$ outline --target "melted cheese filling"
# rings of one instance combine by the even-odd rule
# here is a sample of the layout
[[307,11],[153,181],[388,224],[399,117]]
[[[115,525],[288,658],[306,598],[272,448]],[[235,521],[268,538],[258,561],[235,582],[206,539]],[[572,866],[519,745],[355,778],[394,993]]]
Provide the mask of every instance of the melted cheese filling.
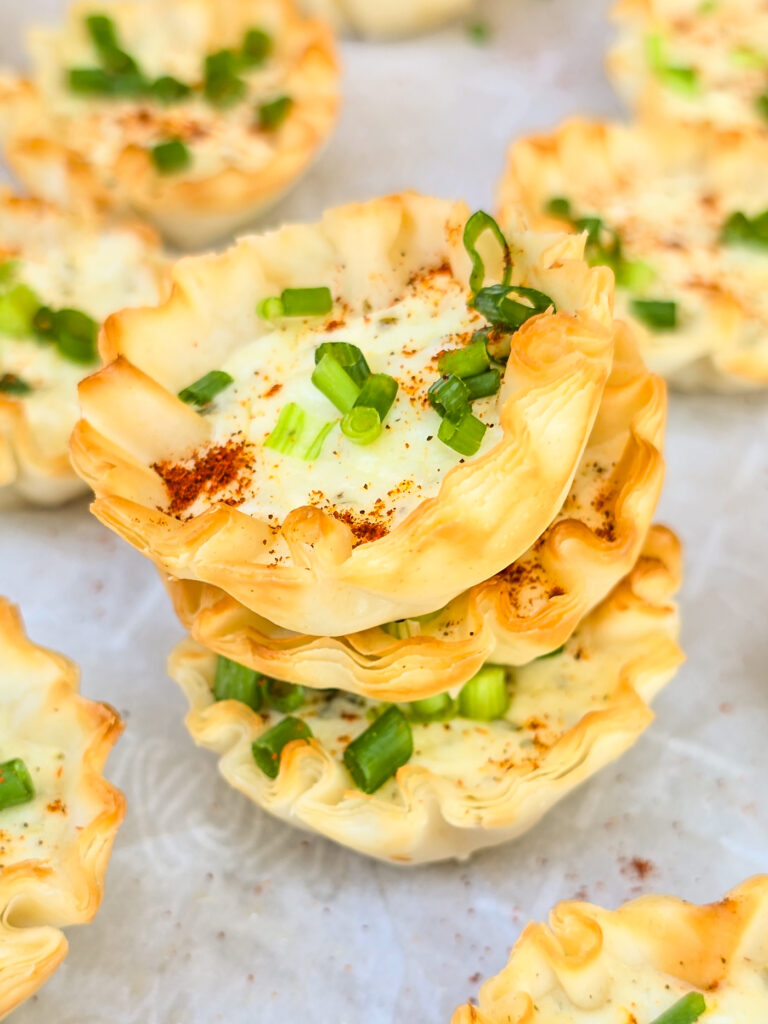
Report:
[[[155,269],[147,261],[143,240],[131,233],[118,231],[57,237],[41,232],[37,237],[29,230],[29,259],[23,238],[19,240],[22,256],[19,260],[15,280],[29,285],[46,305],[56,308],[77,308],[101,323],[109,314],[123,307],[157,302],[158,294]],[[41,450],[46,457],[66,451],[69,436],[78,416],[77,383],[96,368],[76,363],[61,356],[54,345],[42,343],[34,337],[12,338],[0,334],[0,375],[8,373],[19,377],[34,389],[28,394],[13,397],[23,403],[26,418]],[[0,239],[7,244],[10,235],[0,217]]]
[[[243,99],[228,109],[214,106],[198,93],[179,103],[164,106],[147,98],[113,100],[85,97],[68,89],[68,69],[98,66],[97,55],[79,15],[59,31],[40,31],[32,38],[37,80],[44,96],[48,116],[68,123],[67,132],[72,132],[78,149],[86,154],[89,161],[106,169],[112,168],[126,145],[133,145],[147,149],[172,137],[181,137],[193,153],[192,165],[173,177],[206,178],[231,165],[251,171],[261,169],[275,157],[275,134],[258,130],[257,105],[293,91],[288,83],[295,57],[281,52],[280,34],[285,28],[267,15],[267,23],[256,25],[273,35],[277,53],[262,66],[239,73],[247,88]],[[222,34],[209,24],[209,9],[188,2],[163,5],[162,16],[153,20],[150,32],[141,5],[110,12],[125,50],[133,57],[149,78],[170,75],[193,87],[203,81],[205,58],[211,51],[210,39]],[[240,46],[239,37],[230,45]]]
[[[467,293],[448,273],[437,272],[412,285],[393,306],[375,313],[307,326],[306,322],[287,323],[241,348],[222,367],[236,381],[220,395],[209,414],[214,443],[224,443],[233,437],[253,444],[253,481],[239,509],[278,525],[291,510],[310,504],[336,512],[354,521],[362,517],[389,530],[425,499],[436,495],[446,474],[464,458],[437,438],[441,419],[428,403],[427,390],[438,378],[437,359],[441,351],[467,344],[474,330],[484,325],[486,320],[467,307]],[[309,462],[263,447],[283,408],[292,401],[305,411],[309,425],[300,445],[305,448],[325,422],[339,420],[340,412],[311,382],[316,347],[326,340],[351,341],[362,350],[373,373],[388,373],[398,381],[399,391],[378,439],[365,447],[351,442],[335,425],[316,460]],[[499,396],[474,401],[472,412],[488,426],[481,448],[473,458],[481,457],[500,441],[503,432],[498,420]],[[196,514],[205,507],[201,498],[191,510]]]

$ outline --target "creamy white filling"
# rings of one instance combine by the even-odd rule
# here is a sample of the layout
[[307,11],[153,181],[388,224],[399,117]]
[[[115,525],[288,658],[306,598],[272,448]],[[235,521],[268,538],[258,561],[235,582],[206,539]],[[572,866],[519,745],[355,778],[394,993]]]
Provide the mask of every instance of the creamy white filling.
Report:
[[[220,395],[209,415],[214,441],[220,443],[234,436],[253,444],[253,482],[241,510],[257,517],[282,521],[291,510],[309,504],[346,511],[356,516],[364,512],[391,528],[426,498],[434,497],[447,473],[464,458],[437,438],[441,420],[427,400],[427,390],[439,376],[436,359],[443,350],[465,346],[473,331],[485,324],[484,319],[467,307],[467,292],[447,273],[429,277],[390,307],[366,316],[345,317],[342,322],[288,323],[242,347],[222,367],[236,382]],[[304,451],[323,424],[341,419],[338,409],[312,384],[316,348],[325,340],[351,341],[362,350],[373,373],[388,373],[399,382],[398,394],[379,438],[365,447],[348,440],[335,423],[318,458],[310,462],[263,447],[283,408],[291,401],[305,410],[308,424],[297,451]],[[473,402],[473,411],[488,427],[477,459],[501,440],[498,395]]]

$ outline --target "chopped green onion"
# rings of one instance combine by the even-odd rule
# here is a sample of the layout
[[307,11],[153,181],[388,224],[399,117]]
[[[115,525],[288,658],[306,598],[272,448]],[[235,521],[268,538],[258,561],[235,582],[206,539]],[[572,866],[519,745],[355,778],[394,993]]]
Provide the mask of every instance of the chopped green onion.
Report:
[[31,385],[15,374],[5,373],[0,376],[0,394],[6,394],[20,396],[30,393],[33,389]]
[[438,431],[438,439],[461,455],[470,456],[476,454],[480,447],[487,428],[485,424],[470,412],[467,412],[459,423],[455,424],[448,418],[443,419]]
[[241,65],[239,57],[234,51],[225,49],[208,55],[205,60],[204,77],[204,93],[207,100],[214,105],[223,108],[229,107],[242,100],[246,92],[246,83],[238,76]]
[[264,442],[264,447],[277,451],[282,454],[291,454],[296,446],[300,442],[305,423],[305,412],[297,403],[289,402],[280,412],[277,423]]
[[118,38],[113,20],[104,14],[93,14],[85,18],[86,28],[95,47],[100,50],[105,49],[115,49],[119,47]]
[[485,372],[465,379],[464,383],[468,391],[470,400],[473,401],[478,398],[487,397],[495,394],[499,391],[501,383],[501,373],[499,369],[495,368],[491,368]]
[[754,49],[745,46],[733,50],[730,55],[730,60],[733,65],[737,67],[749,70],[762,70],[768,67],[768,56]]
[[336,420],[332,420],[324,424],[304,453],[303,458],[306,461],[313,461],[319,457],[322,451],[323,445],[328,435],[334,427],[340,421]]
[[385,419],[393,404],[398,391],[398,382],[388,374],[378,373],[369,376],[363,385],[359,395],[354,405],[361,408],[365,407],[375,409],[379,416],[381,423]]
[[482,288],[485,276],[485,267],[484,262],[476,246],[480,237],[486,230],[490,230],[498,242],[502,250],[504,270],[502,281],[502,285],[507,285],[511,277],[512,267],[511,253],[506,239],[498,224],[493,217],[483,211],[477,211],[467,220],[463,235],[463,243],[472,263],[472,269],[469,282],[472,292],[476,293]]
[[23,337],[33,332],[32,324],[35,314],[40,306],[40,299],[29,286],[19,283],[0,294],[0,335],[5,335],[13,337]]
[[258,119],[259,127],[265,131],[275,131],[282,125],[289,115],[294,105],[294,100],[288,96],[281,96],[258,106]]
[[81,311],[74,309],[62,309],[55,313],[53,319],[53,330],[58,351],[62,356],[76,363],[87,364],[95,361],[97,357],[97,342],[99,326],[91,317]]
[[55,344],[56,336],[55,324],[56,322],[56,312],[50,306],[40,306],[33,317],[32,326],[35,334],[40,340],[49,341]]
[[269,34],[258,28],[250,28],[245,35],[242,48],[242,57],[243,63],[249,66],[257,66],[264,63],[271,53],[273,48],[273,40]]
[[266,694],[268,702],[279,711],[287,713],[297,710],[305,701],[305,690],[303,686],[268,678],[266,682]]
[[19,261],[15,259],[6,259],[0,263],[0,288],[3,288],[12,282],[18,273],[19,265]]
[[470,719],[482,721],[491,721],[503,717],[509,706],[509,697],[506,679],[506,669],[501,666],[486,665],[471,679],[466,683],[460,692],[458,700],[459,714]]
[[283,315],[291,317],[295,316],[304,317],[324,315],[331,312],[333,307],[333,300],[329,287],[322,286],[310,288],[288,288],[283,290],[280,297],[283,309]]
[[418,625],[414,626],[415,619],[401,619],[386,623],[379,626],[383,631],[394,638],[399,640],[408,639],[420,633]]
[[368,445],[374,442],[380,435],[382,431],[381,419],[378,411],[371,407],[357,405],[344,415],[341,421],[341,429],[343,434],[353,442],[360,445]]
[[191,152],[185,143],[179,138],[173,138],[156,145],[150,150],[152,160],[157,171],[161,174],[175,174],[187,168],[192,162]]
[[696,68],[672,64],[668,59],[665,52],[664,41],[659,34],[655,33],[646,37],[646,54],[648,62],[652,70],[664,85],[673,90],[690,97],[698,93],[699,83],[698,74]]
[[[535,289],[519,286],[493,285],[478,291],[469,303],[492,324],[514,332],[532,317],[550,310],[556,311],[555,304],[550,297]],[[509,298],[510,294],[526,300],[528,304]]]
[[545,204],[545,210],[550,216],[561,219],[570,220],[572,215],[571,210],[571,203],[569,199],[565,197],[553,197]]
[[118,47],[101,48],[100,55],[102,66],[107,73],[117,77],[128,76],[135,76],[145,81],[137,63],[130,55]]
[[445,721],[456,716],[458,702],[446,693],[442,693],[410,703],[408,707],[409,716],[416,722],[428,722]]
[[333,356],[325,354],[316,366],[311,378],[313,384],[344,414],[348,413],[354,406],[360,392],[360,388],[342,366]]
[[344,762],[356,786],[367,794],[374,793],[409,760],[413,752],[413,739],[410,726],[404,714],[399,708],[392,706],[382,714],[344,750]]
[[358,347],[350,343],[329,341],[321,344],[315,351],[314,359],[316,366],[325,355],[329,355],[339,363],[358,386],[362,388],[371,373],[370,369],[363,353]]
[[158,77],[151,85],[149,90],[153,98],[159,102],[165,104],[173,104],[184,100],[190,97],[192,90],[190,86],[183,82],[169,75]]
[[281,299],[275,296],[263,298],[257,305],[257,314],[264,319],[274,319],[283,316],[283,305]]
[[656,273],[650,265],[643,261],[633,261],[622,259],[618,266],[614,267],[614,271],[617,285],[633,291],[643,291],[656,279]]
[[484,45],[488,43],[491,37],[491,28],[487,21],[476,19],[466,24],[466,31],[468,36],[475,44]]
[[707,1009],[704,997],[700,992],[691,992],[679,1000],[670,1008],[652,1021],[651,1024],[693,1024]]
[[223,656],[218,656],[213,686],[213,693],[216,701],[229,700],[235,700],[248,706],[254,710],[259,710],[263,702],[263,689],[261,684],[262,678],[256,671]]
[[631,304],[631,310],[634,316],[651,329],[657,331],[673,329],[677,326],[677,302],[666,300],[652,300],[632,299]]
[[448,375],[452,374],[461,378],[468,378],[482,373],[490,367],[490,363],[485,340],[481,338],[475,338],[467,347],[442,353],[438,359],[438,369],[441,374]]
[[763,248],[768,246],[768,209],[752,218],[739,211],[730,215],[724,224],[721,234],[721,241],[727,244],[751,245]]
[[764,119],[768,121],[768,90],[766,92],[760,95],[755,102],[756,109],[759,115]]
[[0,810],[29,802],[35,797],[35,789],[28,769],[21,759],[15,758],[0,764]]
[[257,765],[265,775],[272,779],[276,779],[279,773],[282,751],[290,743],[298,740],[307,741],[313,737],[310,727],[301,719],[289,716],[257,738],[252,744],[252,755]]
[[178,397],[184,402],[191,405],[202,407],[210,403],[212,399],[232,383],[234,379],[226,372],[214,369],[178,393]]
[[431,385],[427,392],[428,400],[437,413],[455,424],[461,421],[470,411],[470,404],[469,393],[466,383],[458,377],[453,375],[448,375],[440,378]]

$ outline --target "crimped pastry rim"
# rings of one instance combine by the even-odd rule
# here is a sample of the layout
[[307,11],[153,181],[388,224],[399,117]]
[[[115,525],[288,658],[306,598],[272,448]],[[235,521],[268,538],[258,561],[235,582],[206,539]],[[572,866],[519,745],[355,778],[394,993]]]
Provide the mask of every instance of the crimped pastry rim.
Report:
[[261,716],[237,701],[214,702],[209,686],[215,662],[209,652],[189,639],[176,646],[169,659],[169,674],[181,686],[191,706],[184,722],[196,744],[219,754],[219,770],[228,782],[262,808],[300,828],[318,833],[368,855],[400,864],[415,864],[451,858],[464,859],[476,850],[514,838],[533,826],[547,810],[585,779],[630,747],[654,718],[647,702],[668,681],[683,658],[675,640],[678,613],[669,596],[679,587],[680,544],[670,531],[655,526],[648,536],[645,552],[631,573],[592,614],[597,629],[609,631],[628,614],[648,628],[646,653],[623,665],[614,691],[599,712],[590,710],[550,748],[534,771],[508,766],[503,772],[497,801],[487,787],[475,793],[467,784],[450,783],[424,766],[405,764],[396,775],[397,800],[392,802],[349,789],[348,778],[338,762],[316,741],[291,743],[284,749],[278,779],[270,781],[251,765],[250,743],[260,731]]
[[[78,694],[79,672],[75,664],[66,657],[36,646],[27,638],[19,612],[9,601],[0,597],[0,638],[3,650],[46,661],[45,672],[54,671],[57,677],[48,687],[58,708],[67,702],[76,706],[88,742],[83,755],[81,786],[101,809],[55,862],[31,858],[0,869],[0,945],[3,983],[0,987],[0,1016],[5,1015],[39,988],[66,955],[67,942],[60,928],[90,922],[96,913],[102,898],[104,879],[115,835],[125,813],[125,798],[102,774],[104,763],[124,727],[118,713],[107,705],[89,700]],[[25,920],[14,925],[18,905]],[[32,952],[35,962],[31,971],[27,957]]]

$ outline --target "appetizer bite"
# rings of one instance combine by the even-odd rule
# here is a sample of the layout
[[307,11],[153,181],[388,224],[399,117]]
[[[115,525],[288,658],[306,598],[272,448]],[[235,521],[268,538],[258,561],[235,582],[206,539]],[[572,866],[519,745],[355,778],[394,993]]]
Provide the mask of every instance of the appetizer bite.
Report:
[[153,310],[123,312],[107,322],[103,345],[117,360],[80,387],[83,416],[72,437],[72,456],[78,471],[96,492],[95,515],[176,578],[212,584],[283,629],[319,636],[339,636],[393,621],[430,614],[467,589],[503,570],[532,546],[559,512],[571,486],[600,406],[614,351],[611,275],[605,268],[589,269],[582,259],[583,238],[512,230],[506,239],[488,214],[469,215],[466,206],[407,194],[330,210],[317,225],[294,225],[260,237],[245,238],[226,253],[181,261],[170,300]]
[[768,383],[768,178],[763,171],[768,161],[768,137],[741,135],[722,136],[680,128],[661,129],[573,119],[551,134],[524,139],[511,146],[499,197],[502,222],[522,205],[541,231],[563,226],[586,234],[586,254],[591,264],[611,267],[616,279],[616,315],[628,321],[636,331],[642,353],[651,368],[679,387],[731,391],[764,388]]
[[124,797],[101,776],[105,761],[123,726],[115,710],[83,698],[77,693],[78,671],[71,661],[35,646],[26,637],[17,611],[5,600],[0,598],[0,704],[2,708],[2,759],[0,776],[0,1017],[6,1014],[37,990],[63,961],[68,945],[60,928],[91,921],[99,907],[112,843],[124,815]]
[[764,0],[619,0],[613,14],[620,27],[620,37],[608,60],[608,70],[619,92],[637,113],[651,121],[659,120],[714,128],[721,131],[752,131],[768,135],[768,3]]
[[756,877],[737,887],[719,903],[697,906],[669,896],[646,895],[611,911],[582,902],[562,902],[551,912],[549,924],[528,924],[513,949],[507,966],[480,988],[478,1005],[465,1005],[454,1013],[451,1024],[629,1024],[749,1024],[768,1020],[768,876]]
[[330,31],[322,22],[301,18],[288,0],[153,0],[151,6],[136,0],[82,0],[70,7],[65,23],[59,28],[36,28],[28,34],[33,70],[30,80],[8,76],[0,82],[0,131],[9,165],[32,192],[71,207],[93,207],[137,212],[153,222],[170,241],[183,247],[198,247],[236,231],[277,200],[306,170],[333,129],[337,113],[339,72]]
[[125,306],[158,301],[167,269],[154,232],[140,225],[107,226],[92,217],[77,218],[41,201],[20,198],[0,189],[0,505],[23,499],[45,505],[56,505],[86,490],[70,465],[68,439],[78,416],[77,383],[100,365],[97,338],[101,321],[110,313]]
[[476,585],[433,614],[397,621],[341,637],[317,637],[288,632],[243,606],[223,591],[208,584],[166,577],[166,583],[182,623],[203,646],[268,676],[311,687],[338,688],[376,699],[413,701],[464,685],[488,661],[501,665],[522,665],[563,645],[583,617],[634,565],[652,520],[663,478],[662,448],[666,407],[665,384],[645,369],[628,328],[618,328],[614,361],[595,423],[566,501],[552,524],[520,558],[492,578]]
[[309,15],[315,15],[328,22],[337,32],[373,37],[397,37],[430,30],[443,23],[467,13],[475,6],[475,0],[388,0],[384,3],[379,0],[299,0],[299,6]]
[[473,851],[513,838],[532,827],[557,801],[630,747],[654,717],[647,704],[675,672],[682,656],[676,642],[677,612],[671,597],[679,582],[680,547],[671,532],[653,527],[642,556],[629,576],[583,621],[562,650],[515,669],[488,664],[453,698],[446,694],[406,705],[387,705],[337,690],[319,691],[259,679],[257,673],[213,653],[188,639],[171,654],[168,671],[189,698],[188,729],[196,743],[220,754],[219,769],[229,783],[271,814],[374,857],[404,864],[468,857]]

